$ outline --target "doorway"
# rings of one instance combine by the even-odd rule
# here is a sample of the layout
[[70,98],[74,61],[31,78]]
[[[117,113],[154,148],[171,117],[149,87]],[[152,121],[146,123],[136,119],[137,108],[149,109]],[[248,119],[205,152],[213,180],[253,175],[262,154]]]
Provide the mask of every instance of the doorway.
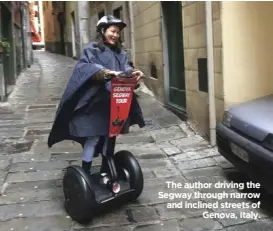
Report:
[[5,92],[7,95],[8,88],[15,83],[15,79],[14,77],[16,73],[16,68],[13,68],[13,57],[14,59],[13,52],[14,48],[13,46],[12,27],[11,13],[9,9],[3,4],[1,4],[1,22],[6,22],[1,24],[1,37],[6,38],[9,43],[10,43],[11,49],[9,56],[7,56],[4,54],[2,55],[3,61],[4,76],[6,92]]
[[182,14],[182,7],[181,2],[177,1],[170,1],[166,2],[161,2],[162,16],[163,16],[162,25],[163,56],[164,62],[164,73],[165,102],[168,107],[184,117],[186,117],[186,95],[185,80],[184,57],[183,39]]
[[65,25],[65,13],[63,12],[59,12],[58,16],[58,20],[60,31],[60,51],[59,51],[61,55],[65,55],[65,41],[64,37]]

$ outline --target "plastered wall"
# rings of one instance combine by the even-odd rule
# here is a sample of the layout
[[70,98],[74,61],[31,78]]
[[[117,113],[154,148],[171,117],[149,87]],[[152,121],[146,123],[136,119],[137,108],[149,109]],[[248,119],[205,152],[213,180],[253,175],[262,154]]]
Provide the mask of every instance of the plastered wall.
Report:
[[[208,93],[199,90],[199,85],[198,74],[200,70],[198,70],[198,58],[207,58],[206,22],[205,2],[190,2],[182,1],[182,17],[184,37],[184,42],[185,70],[186,86],[187,108],[189,119],[195,121],[198,128],[203,135],[208,135],[209,129],[209,108]],[[215,90],[216,112],[217,121],[221,120],[224,109],[223,92],[222,58],[222,43],[221,12],[221,2],[212,2],[213,20],[213,36],[214,58]]]
[[273,2],[264,2],[223,2],[223,49],[223,64],[225,103],[226,107],[259,97],[273,93],[273,66],[272,64],[273,56],[272,52],[273,48],[273,30],[272,26]]
[[[157,99],[163,102],[164,100],[164,92],[163,69],[162,44],[161,35],[161,23],[160,2],[156,1],[134,1],[133,4],[134,28],[135,54],[136,63],[136,67],[142,70],[148,78],[145,82],[147,86],[155,95]],[[152,65],[155,65],[157,72],[157,78],[151,75],[151,69]]]
[[56,53],[60,53],[61,51],[61,44],[60,39],[61,41],[60,30],[60,25],[58,19],[58,14],[63,11],[62,4],[50,1],[43,1],[44,22],[44,29],[45,45],[45,49],[48,51]]
[[56,40],[56,36],[58,36],[59,35],[54,26],[54,20],[55,18],[53,14],[52,15],[53,10],[52,3],[51,1],[44,1],[43,4],[44,22],[44,30],[45,42],[55,42]]

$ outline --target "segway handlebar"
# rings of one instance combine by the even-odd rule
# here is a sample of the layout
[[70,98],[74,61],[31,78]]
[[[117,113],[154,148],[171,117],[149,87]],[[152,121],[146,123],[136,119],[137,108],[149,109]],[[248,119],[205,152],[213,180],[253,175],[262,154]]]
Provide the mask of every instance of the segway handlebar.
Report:
[[[131,79],[135,78],[137,81],[137,76],[133,75],[132,71],[127,71],[129,72],[123,72],[121,73],[117,76],[113,74],[106,74],[105,78],[105,82],[106,80],[107,82],[112,80],[113,78],[124,79]],[[142,76],[141,78],[143,78]]]

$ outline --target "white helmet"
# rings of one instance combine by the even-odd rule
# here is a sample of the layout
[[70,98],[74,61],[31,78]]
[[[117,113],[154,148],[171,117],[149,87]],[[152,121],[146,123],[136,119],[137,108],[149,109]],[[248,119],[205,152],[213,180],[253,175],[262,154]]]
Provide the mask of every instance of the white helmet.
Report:
[[98,33],[102,29],[109,26],[114,25],[118,26],[120,29],[120,30],[124,29],[127,25],[121,20],[111,15],[107,15],[109,16],[103,16],[98,22],[96,26],[97,28]]

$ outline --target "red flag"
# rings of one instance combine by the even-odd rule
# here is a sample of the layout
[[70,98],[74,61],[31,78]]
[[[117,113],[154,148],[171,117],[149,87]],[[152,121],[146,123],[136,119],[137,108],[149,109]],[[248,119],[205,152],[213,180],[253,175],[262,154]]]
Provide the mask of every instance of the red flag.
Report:
[[109,137],[111,137],[118,136],[122,129],[128,117],[131,105],[132,98],[133,92],[135,88],[137,81],[136,83],[137,78],[135,77],[133,78],[113,78],[111,81],[111,105],[110,122]]

